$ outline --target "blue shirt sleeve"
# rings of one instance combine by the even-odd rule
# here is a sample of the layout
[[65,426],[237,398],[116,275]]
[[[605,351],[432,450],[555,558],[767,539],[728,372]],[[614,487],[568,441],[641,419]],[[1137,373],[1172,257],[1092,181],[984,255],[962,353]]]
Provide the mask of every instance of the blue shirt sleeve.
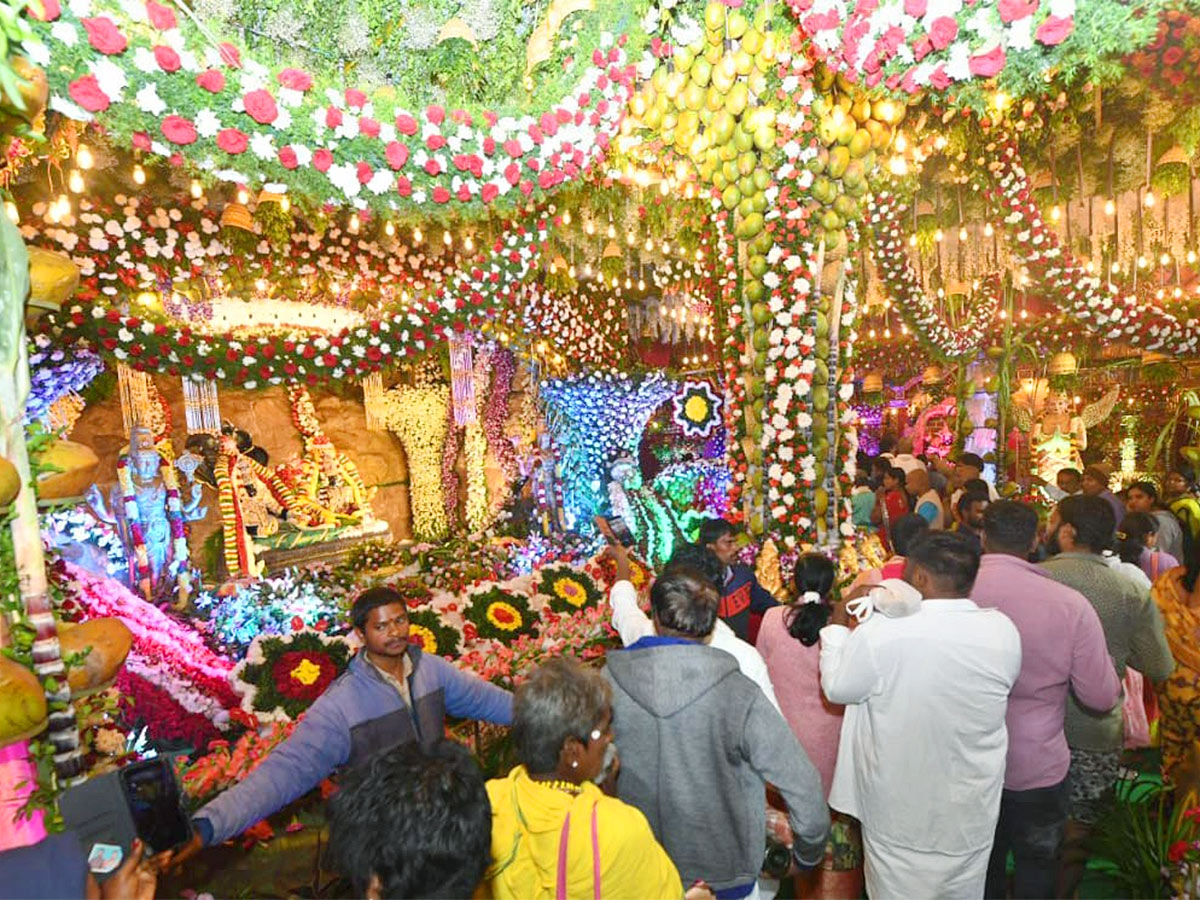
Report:
[[444,693],[446,711],[453,716],[480,720],[507,726],[512,724],[512,694],[476,676],[464,672],[440,657],[427,654],[422,657],[422,665],[435,664],[438,679]]

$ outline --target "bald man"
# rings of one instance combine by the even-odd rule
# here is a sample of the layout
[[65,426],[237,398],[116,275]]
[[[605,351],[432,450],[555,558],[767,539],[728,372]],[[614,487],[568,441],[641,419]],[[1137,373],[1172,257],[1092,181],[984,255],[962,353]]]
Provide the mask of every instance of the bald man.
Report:
[[930,530],[943,530],[945,526],[943,505],[940,497],[936,491],[932,489],[928,472],[924,469],[915,469],[906,473],[905,488],[914,501],[914,512],[928,522]]

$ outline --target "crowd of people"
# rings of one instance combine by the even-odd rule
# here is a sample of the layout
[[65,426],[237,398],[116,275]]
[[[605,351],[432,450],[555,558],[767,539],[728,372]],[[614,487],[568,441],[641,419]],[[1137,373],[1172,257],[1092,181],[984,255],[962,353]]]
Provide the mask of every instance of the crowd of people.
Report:
[[[349,613],[362,650],[285,741],[247,777],[194,814],[194,840],[174,854],[173,865],[232,837],[337,773],[339,786],[329,805],[330,857],[360,897],[739,898],[769,896],[764,860],[775,854],[774,878],[791,878],[800,896],[902,897],[1070,897],[1081,875],[1088,836],[1120,776],[1121,754],[1145,705],[1158,707],[1165,775],[1170,779],[1192,752],[1200,713],[1198,534],[1200,509],[1182,472],[1112,494],[1104,470],[1059,473],[1060,498],[1044,524],[1031,506],[999,498],[978,457],[964,453],[950,465],[928,465],[901,448],[866,465],[852,499],[856,523],[881,533],[891,556],[846,587],[826,555],[804,552],[793,564],[791,598],[775,598],[737,558],[737,533],[731,523],[713,519],[656,574],[646,613],[631,582],[628,552],[599,518],[617,576],[609,597],[613,627],[621,642],[596,669],[558,658],[522,674],[513,695],[409,644],[406,598],[387,587],[363,591]],[[468,752],[444,739],[446,714],[511,726],[517,763],[506,775],[486,781]]]

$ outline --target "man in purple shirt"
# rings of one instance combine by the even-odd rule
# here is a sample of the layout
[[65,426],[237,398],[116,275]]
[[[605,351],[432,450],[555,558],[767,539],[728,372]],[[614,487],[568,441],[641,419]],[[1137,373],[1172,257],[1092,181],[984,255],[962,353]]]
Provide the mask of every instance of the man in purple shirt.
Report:
[[1004,788],[986,885],[987,898],[1005,898],[1007,853],[1012,850],[1016,861],[1012,898],[1039,898],[1055,896],[1057,869],[1069,811],[1068,771],[1071,757],[1063,727],[1068,690],[1086,707],[1105,713],[1119,702],[1121,689],[1098,615],[1082,594],[1055,581],[1042,569],[1026,560],[1036,545],[1037,515],[1030,507],[1010,500],[991,504],[984,515],[983,556],[971,597],[980,607],[997,607],[1016,624],[1022,643],[1021,672],[1010,694],[1006,722],[1009,740]]

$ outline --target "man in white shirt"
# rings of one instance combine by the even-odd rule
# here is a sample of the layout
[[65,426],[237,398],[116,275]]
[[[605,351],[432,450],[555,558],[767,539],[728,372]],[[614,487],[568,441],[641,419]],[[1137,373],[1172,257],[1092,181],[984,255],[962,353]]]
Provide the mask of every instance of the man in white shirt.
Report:
[[[623,646],[630,646],[644,637],[655,634],[654,623],[638,603],[636,589],[629,579],[630,568],[626,548],[610,537],[609,554],[616,564],[616,580],[609,594],[613,628],[617,631]],[[754,647],[736,636],[730,627],[718,618],[708,641],[710,646],[724,651],[734,657],[740,671],[758,686],[772,706],[779,712],[779,704],[764,660]],[[695,545],[686,545],[677,551],[667,563],[667,568],[676,563],[687,564],[703,572],[718,586],[723,569],[712,552]],[[597,519],[600,532],[608,538],[607,523],[603,519]],[[697,559],[702,553],[713,558],[707,566],[702,559]]]
[[1013,623],[996,609],[981,609],[968,599],[979,565],[979,553],[960,534],[934,531],[911,543],[904,577],[923,597],[919,612],[900,619],[874,614],[851,632],[845,606],[839,603],[821,634],[821,682],[827,699],[847,706],[829,805],[862,821],[867,894],[872,898],[982,898],[998,814],[1007,753],[1006,715],[1008,695],[1021,669],[1020,638]]
[[931,486],[929,473],[923,468],[907,472],[905,480],[905,489],[913,499],[913,512],[925,519],[931,531],[942,530],[945,526],[944,512],[940,496]]

